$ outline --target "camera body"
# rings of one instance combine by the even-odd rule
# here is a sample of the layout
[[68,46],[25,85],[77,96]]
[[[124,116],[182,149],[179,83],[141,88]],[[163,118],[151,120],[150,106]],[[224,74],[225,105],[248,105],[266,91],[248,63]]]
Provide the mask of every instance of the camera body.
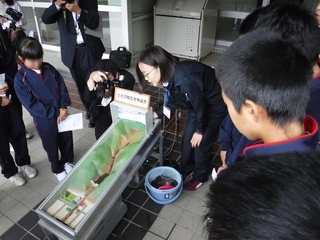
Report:
[[16,21],[16,22],[20,20],[22,16],[22,13],[12,8],[8,8],[6,11],[7,14],[15,21]]
[[[119,79],[115,79],[111,81],[111,80],[106,79],[102,82],[97,83],[96,92],[96,96],[99,98],[106,98],[113,94],[114,88],[117,87],[123,88],[124,87],[123,80],[123,76],[121,75],[120,74]],[[109,92],[107,94],[106,91],[108,88]]]
[[13,30],[16,30],[16,22],[20,20],[22,16],[22,13],[14,9],[10,8],[9,7],[6,11],[6,13],[12,18],[10,18],[0,15],[0,17],[7,19],[9,21],[11,21],[10,26],[9,28]]

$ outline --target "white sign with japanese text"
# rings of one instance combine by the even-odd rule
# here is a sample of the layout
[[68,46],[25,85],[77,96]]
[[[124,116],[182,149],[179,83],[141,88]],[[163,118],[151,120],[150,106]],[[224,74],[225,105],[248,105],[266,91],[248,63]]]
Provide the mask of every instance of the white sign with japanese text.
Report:
[[121,88],[116,87],[115,89],[114,100],[115,101],[123,103],[130,105],[148,110],[150,107],[150,98],[151,96],[147,94],[141,94],[135,91],[133,91]]

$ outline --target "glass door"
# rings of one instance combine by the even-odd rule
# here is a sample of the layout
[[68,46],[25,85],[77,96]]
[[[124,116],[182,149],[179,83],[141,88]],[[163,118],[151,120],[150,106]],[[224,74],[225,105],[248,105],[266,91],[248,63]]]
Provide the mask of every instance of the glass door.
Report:
[[218,19],[217,23],[216,38],[215,46],[216,50],[225,50],[229,46],[239,37],[238,30],[240,24],[243,19],[250,13],[257,8],[269,4],[269,0],[218,0],[217,3],[219,7]]

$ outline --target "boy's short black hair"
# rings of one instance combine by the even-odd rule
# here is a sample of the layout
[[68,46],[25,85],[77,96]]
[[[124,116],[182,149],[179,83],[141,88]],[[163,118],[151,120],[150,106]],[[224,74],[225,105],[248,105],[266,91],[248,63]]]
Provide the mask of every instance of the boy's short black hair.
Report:
[[254,29],[256,22],[257,21],[259,17],[262,13],[267,11],[270,5],[266,5],[268,6],[258,8],[256,9],[248,15],[247,16],[241,23],[239,27],[239,34],[242,35],[246,34],[250,32]]
[[212,240],[237,239],[289,239],[293,240],[310,239],[319,239],[320,233],[320,223],[319,219],[320,213],[320,153],[314,152],[291,152],[277,155],[248,157],[245,161],[238,162],[227,169],[221,172],[216,180],[210,187],[207,197],[207,203],[208,211],[205,217],[206,225],[208,233],[208,239]]
[[32,37],[24,37],[20,42],[17,49],[17,54],[23,59],[38,59],[43,58],[43,50],[41,45],[38,40]]
[[[260,10],[259,15],[256,19],[254,26],[252,29],[253,30],[261,28],[268,28],[272,30],[281,34],[282,38],[290,43],[296,47],[313,63],[317,60],[320,52],[320,31],[316,19],[312,13],[306,8],[300,4],[295,4],[288,1],[279,1],[264,7],[267,10]],[[255,10],[254,12],[250,14],[255,14]]]
[[100,71],[113,73],[111,74],[115,77],[116,77],[116,73],[120,70],[119,69],[117,65],[114,60],[108,59],[100,59],[96,64],[94,68],[95,71]]
[[304,120],[305,110],[309,99],[310,91],[309,84],[312,78],[312,66],[305,56],[297,49],[290,44],[283,41],[281,37],[276,33],[266,29],[259,29],[245,35],[241,38],[235,41],[224,53],[219,59],[216,69],[217,78],[225,95],[231,100],[238,113],[246,100],[250,100],[264,108],[272,122],[283,127],[288,123],[294,121],[298,121],[302,124]]

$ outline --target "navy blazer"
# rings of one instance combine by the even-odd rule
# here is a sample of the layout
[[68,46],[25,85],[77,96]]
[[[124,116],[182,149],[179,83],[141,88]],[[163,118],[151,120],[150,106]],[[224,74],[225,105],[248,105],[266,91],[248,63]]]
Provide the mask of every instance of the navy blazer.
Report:
[[[55,0],[53,0],[51,6],[45,10],[42,16],[42,21],[46,24],[51,24],[57,22],[59,29],[60,33],[60,37],[61,55],[62,61],[69,69],[72,68],[74,58],[76,49],[76,34],[74,24],[74,20],[72,14],[69,10],[65,9],[65,17],[62,9],[58,11],[55,4]],[[96,63],[100,59],[105,50],[101,39],[90,35],[85,34],[84,26],[93,30],[99,26],[99,17],[97,0],[79,0],[79,5],[82,10],[80,16],[78,20],[79,27],[81,31],[85,43],[87,47],[93,56]]]

